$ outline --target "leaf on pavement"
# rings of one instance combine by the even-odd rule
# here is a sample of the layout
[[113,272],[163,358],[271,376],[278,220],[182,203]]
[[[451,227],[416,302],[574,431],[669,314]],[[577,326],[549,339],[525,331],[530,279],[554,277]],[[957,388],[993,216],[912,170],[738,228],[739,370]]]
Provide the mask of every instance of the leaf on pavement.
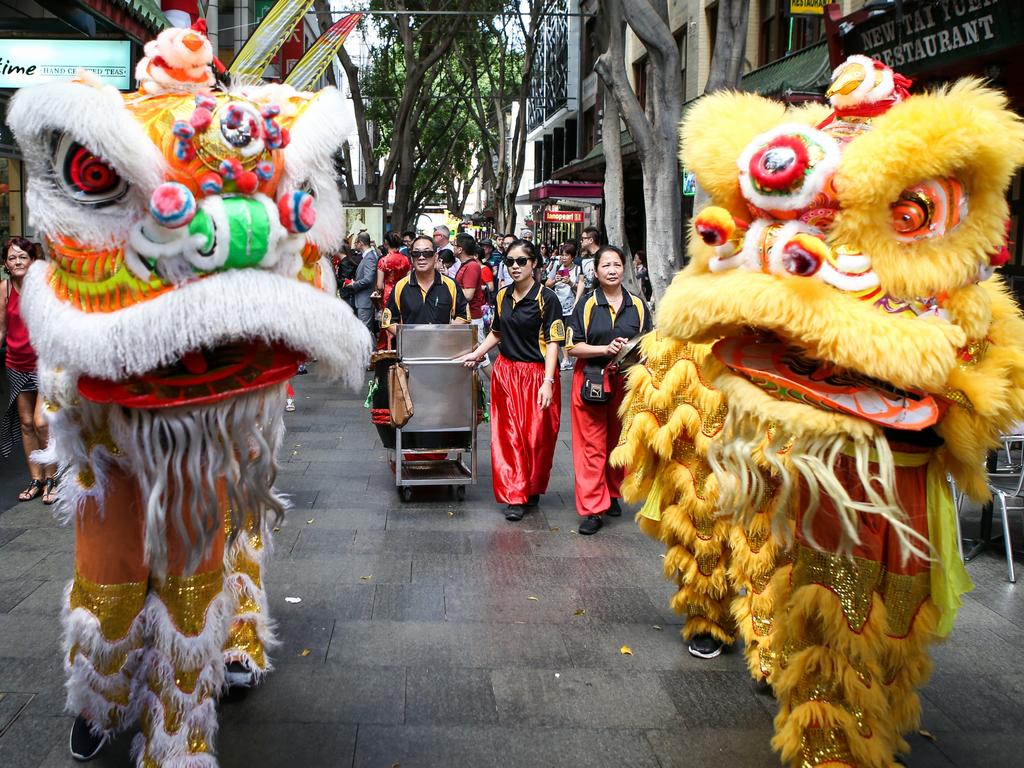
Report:
[[539,601],[539,598],[531,595],[526,598],[530,601]]
[[632,656],[633,652],[629,645],[623,645],[620,649],[620,654],[626,656]]
[[574,615],[577,616],[581,616],[585,615],[586,611],[584,608],[579,608],[575,610]]
[[918,731],[919,735],[928,740],[936,744],[938,740],[935,735],[928,731],[923,729]]
[[301,657],[306,657],[310,655],[311,651],[309,648],[304,648],[298,655]]
[[306,521],[307,525],[312,524],[315,522],[315,518],[311,518]]
[[657,631],[660,631],[664,628],[660,625],[653,625],[652,628]]
[[360,576],[360,580],[364,582],[372,580],[372,575],[363,575],[365,576]]

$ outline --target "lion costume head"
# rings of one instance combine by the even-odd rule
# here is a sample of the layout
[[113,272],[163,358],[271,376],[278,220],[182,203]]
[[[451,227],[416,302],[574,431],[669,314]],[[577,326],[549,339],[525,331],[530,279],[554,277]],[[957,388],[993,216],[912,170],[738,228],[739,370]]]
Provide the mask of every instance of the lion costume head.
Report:
[[[1024,414],[1024,322],[1001,280],[991,274],[1003,258],[1008,212],[1004,194],[1014,171],[1024,160],[1024,126],[1001,95],[971,78],[925,95],[906,96],[905,81],[867,67],[858,80],[848,65],[837,70],[832,93],[835,111],[789,107],[751,94],[725,93],[706,96],[689,111],[682,125],[682,158],[713,203],[695,218],[690,263],[676,278],[659,306],[659,331],[694,342],[714,342],[714,355],[726,366],[714,386],[724,394],[730,408],[725,427],[708,452],[719,483],[722,508],[742,516],[761,507],[774,477],[781,479],[783,495],[797,478],[809,487],[808,527],[818,496],[828,494],[840,509],[845,526],[841,550],[857,544],[856,515],[860,512],[882,513],[900,531],[905,549],[922,553],[924,547],[902,523],[899,502],[893,491],[890,438],[931,429],[941,438],[941,464],[975,497],[986,494],[983,457],[1001,433]],[[853,455],[872,504],[853,503],[832,471],[839,452]],[[853,94],[877,95],[858,105]]]
[[[282,435],[281,388],[304,358],[318,358],[322,372],[357,386],[369,355],[370,337],[345,304],[337,300],[320,264],[320,249],[334,249],[344,237],[335,161],[352,119],[339,92],[331,87],[312,94],[281,85],[211,87],[212,79],[167,63],[158,87],[122,94],[88,76],[21,91],[13,99],[8,119],[26,158],[29,175],[27,201],[34,224],[46,240],[49,260],[34,267],[26,278],[24,312],[40,362],[41,385],[52,413],[51,452],[68,469],[61,500],[73,511],[86,496],[102,495],[106,470],[117,463],[139,479],[147,516],[147,554],[159,569],[168,518],[180,532],[185,509],[208,535],[224,522],[214,486],[225,478],[236,529],[244,516],[282,510],[283,502],[272,492],[274,453]],[[209,43],[196,32],[170,29],[145,50],[151,54],[180,43],[206,63]]]

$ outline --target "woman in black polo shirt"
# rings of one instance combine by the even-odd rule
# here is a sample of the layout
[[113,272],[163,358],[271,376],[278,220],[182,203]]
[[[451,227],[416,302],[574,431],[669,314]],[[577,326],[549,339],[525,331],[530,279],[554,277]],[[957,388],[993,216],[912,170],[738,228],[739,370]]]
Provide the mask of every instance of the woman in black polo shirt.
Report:
[[499,354],[493,368],[491,392],[492,404],[491,436],[492,481],[496,500],[507,504],[506,520],[521,521],[527,509],[538,505],[540,495],[547,490],[560,420],[561,397],[558,382],[558,349],[565,336],[561,306],[556,294],[533,279],[537,260],[534,243],[520,240],[513,243],[506,251],[504,262],[513,282],[498,291],[491,332],[478,349],[460,359],[468,366],[476,365],[490,349],[498,346]]
[[[571,408],[572,418],[572,443],[577,511],[583,518],[578,532],[589,536],[601,528],[604,514],[615,517],[622,515],[619,500],[623,470],[610,467],[608,457],[618,443],[621,427],[618,411],[623,398],[623,383],[621,375],[601,373],[630,338],[651,330],[650,312],[642,299],[623,288],[624,256],[618,248],[608,245],[600,247],[595,262],[597,287],[578,301],[569,322],[565,347],[568,355],[577,359],[573,379]],[[607,399],[604,403],[586,402],[582,394],[585,378],[604,382]]]

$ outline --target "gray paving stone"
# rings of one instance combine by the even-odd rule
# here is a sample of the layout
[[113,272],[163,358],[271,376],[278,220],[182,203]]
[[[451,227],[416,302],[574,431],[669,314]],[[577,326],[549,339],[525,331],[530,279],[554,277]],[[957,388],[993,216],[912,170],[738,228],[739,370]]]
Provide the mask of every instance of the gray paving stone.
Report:
[[10,526],[12,527],[0,527],[0,548],[17,538],[28,530],[27,528]]
[[28,658],[17,658],[0,656],[0,690],[32,696],[25,713],[32,716],[57,716],[63,713],[66,698],[64,688],[64,673],[58,657]]
[[386,530],[382,531],[359,531],[353,546],[353,552],[421,553],[448,554],[468,554],[471,549],[470,534],[454,531],[419,530],[407,531]]
[[39,717],[19,716],[0,737],[0,766],[7,768],[36,768],[56,743],[60,742],[66,757],[66,764],[71,762],[65,741],[71,728],[71,721],[64,717]]
[[599,725],[605,728],[632,728],[679,723],[679,716],[673,703],[656,674],[631,671],[581,670],[553,667],[541,670],[496,670],[492,675],[494,694],[501,722],[507,725],[514,724],[544,726],[559,725],[590,726]]
[[[66,582],[62,580],[52,580],[48,581],[25,581],[23,585],[29,589],[22,598],[11,607],[10,612],[17,614],[25,614],[51,617],[55,622],[63,607]],[[0,584],[0,611],[1,613],[5,590]]]
[[698,766],[733,768],[778,768],[779,760],[771,751],[769,744],[772,734],[771,728],[766,727],[742,729],[736,727],[744,724],[724,723],[712,728],[698,728],[647,730],[645,735],[656,755],[661,768],[694,768]]
[[59,625],[52,618],[28,615],[0,614],[0,652],[4,657],[19,658],[32,658],[55,659],[59,658]]
[[770,697],[760,696],[754,692],[749,682],[729,672],[687,670],[686,672],[662,673],[661,679],[687,727],[698,728],[708,728],[724,724],[736,725],[741,723],[746,727],[770,727],[775,707]]
[[373,620],[403,621],[407,620],[420,621],[437,621],[445,619],[445,603],[444,588],[438,585],[386,584],[377,584],[374,589],[372,616]]
[[455,725],[498,724],[498,714],[490,671],[485,669],[431,669],[416,668],[408,670],[406,682],[406,723],[412,725]]
[[[297,580],[268,579],[269,588],[268,593],[271,615],[277,619],[308,621],[320,619],[354,620],[370,618],[372,610],[374,586],[369,582],[357,584],[344,584]],[[287,602],[287,597],[298,597],[301,603]]]
[[641,732],[592,729],[542,728],[508,728],[493,726],[407,726],[390,727],[361,727],[356,750],[354,768],[375,768],[399,765],[403,768],[434,766],[493,766],[497,768],[563,768],[567,766],[602,766],[628,768],[657,768],[658,762]]
[[218,741],[218,758],[221,768],[288,768],[324,766],[351,766],[354,755],[357,727],[338,723],[266,722],[255,728],[243,721],[222,724]]
[[258,730],[257,724],[293,719],[306,723],[367,723],[390,724],[403,722],[405,702],[405,669],[400,667],[325,665],[311,655],[306,658],[309,664],[290,664],[268,675],[262,684],[237,701],[224,703],[221,708],[221,720],[224,725],[236,724]]
[[581,619],[577,612],[585,605],[575,589],[562,587],[555,590],[542,584],[536,588],[524,587],[503,587],[499,589],[481,590],[478,586],[462,584],[457,585],[449,584],[444,586],[445,616],[449,621],[471,622],[531,624],[553,624],[577,622]]
[[662,625],[665,615],[664,611],[656,607],[644,589],[624,587],[602,587],[584,586],[579,591],[588,618],[613,623]]
[[554,665],[570,666],[570,658],[557,628],[550,625],[495,625],[449,622],[411,622],[372,621],[368,622],[337,622],[327,664],[351,665],[364,664],[395,666],[497,667],[502,666],[545,667]]
[[0,614],[9,612],[42,586],[45,582],[41,580],[23,579],[10,579],[0,580]]
[[332,557],[319,557],[297,558],[290,556],[276,556],[268,573],[268,581],[272,584],[275,578],[288,579],[296,578],[309,581],[348,583],[401,583],[410,581],[412,557],[408,555],[388,554],[368,555],[352,554]]
[[[1020,700],[1012,686],[1008,686],[997,676],[955,674],[947,670],[935,673],[925,690],[927,696],[943,713],[956,723],[958,727],[969,733],[986,733],[999,734],[996,740],[1006,734],[1019,731],[1021,723]],[[965,702],[970,702],[970,706],[965,706]]]
[[5,692],[0,689],[0,737],[14,721],[19,714],[25,709],[33,697],[33,694],[10,692]]
[[[569,625],[561,629],[575,666],[583,668],[597,667],[617,670],[628,669],[641,671],[732,670],[738,673],[746,668],[740,652],[725,653],[713,660],[698,660],[688,654],[677,632],[670,626],[658,631],[648,624],[617,624],[592,623],[585,625]],[[621,655],[622,645],[629,646],[633,653],[629,656]]]
[[317,526],[317,519],[315,514],[309,511],[309,516],[303,520],[306,524],[298,528],[298,533],[296,541],[290,552],[291,556],[298,559],[304,559],[308,557],[319,557],[341,555],[355,551],[353,546],[356,536],[356,530],[336,529]]

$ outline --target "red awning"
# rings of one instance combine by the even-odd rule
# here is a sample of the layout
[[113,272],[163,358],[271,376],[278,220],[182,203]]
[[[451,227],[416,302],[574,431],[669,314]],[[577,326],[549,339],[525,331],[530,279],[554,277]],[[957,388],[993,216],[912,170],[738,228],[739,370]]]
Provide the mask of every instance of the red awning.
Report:
[[569,198],[576,199],[591,199],[598,203],[603,198],[603,185],[599,183],[569,182],[546,182],[529,190],[529,202],[543,202],[548,200]]

